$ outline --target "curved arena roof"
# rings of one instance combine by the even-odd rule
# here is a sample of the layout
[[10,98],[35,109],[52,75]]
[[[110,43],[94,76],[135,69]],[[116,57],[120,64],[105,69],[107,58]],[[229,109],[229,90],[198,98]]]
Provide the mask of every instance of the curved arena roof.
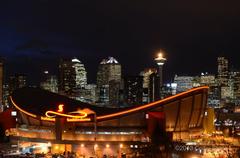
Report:
[[[198,87],[158,101],[143,105],[135,106],[127,108],[112,108],[100,107],[93,105],[74,100],[60,95],[36,88],[25,88],[19,89],[14,92],[10,98],[11,102],[13,106],[20,111],[21,118],[21,122],[25,124],[41,125],[45,126],[53,125],[54,119],[46,119],[46,111],[52,111],[56,112],[60,104],[64,105],[64,114],[69,114],[78,110],[86,112],[86,108],[88,110],[87,114],[96,114],[96,118],[99,125],[105,126],[111,124],[111,126],[122,126],[120,125],[129,126],[146,126],[146,121],[145,114],[152,111],[162,112],[165,114],[166,124],[166,128],[168,128],[175,131],[180,130],[199,127],[201,126],[205,110],[207,103],[207,99],[208,87],[204,86],[205,87]],[[84,120],[79,119],[72,120],[72,122],[78,122],[81,127]]]

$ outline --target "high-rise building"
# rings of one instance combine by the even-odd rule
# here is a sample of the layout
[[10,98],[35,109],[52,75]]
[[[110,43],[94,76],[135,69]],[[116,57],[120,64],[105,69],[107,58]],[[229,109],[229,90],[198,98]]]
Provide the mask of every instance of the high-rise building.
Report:
[[97,77],[97,86],[99,98],[100,103],[107,104],[116,104],[119,100],[119,92],[121,80],[121,66],[118,61],[115,58],[111,57],[107,58],[109,59],[103,59],[100,63],[98,68]]
[[73,60],[67,60],[65,59],[60,61],[59,68],[59,89],[60,93],[70,93],[76,89],[83,88],[87,83],[87,73],[85,69],[84,64],[80,63],[82,62],[76,58],[71,59]]
[[181,76],[175,75],[174,79],[174,83],[178,84],[177,85],[177,90],[176,88],[177,93],[187,91],[189,89],[193,88],[194,86],[193,87],[194,83],[194,77],[192,76]]
[[8,84],[4,84],[3,87],[3,109],[8,108],[10,103],[9,102],[9,94],[10,96],[9,92],[9,88]]
[[208,96],[208,104],[210,107],[214,107],[216,108],[220,106],[220,101],[221,89],[218,85],[217,80],[215,76],[216,75],[206,73],[202,73],[200,77],[200,85],[203,86],[207,86],[209,87]]
[[240,71],[231,71],[230,74],[230,83],[231,81],[230,85],[232,85],[233,93],[234,93],[233,96],[234,94],[234,99],[238,99],[239,101],[240,97]]
[[3,78],[4,80],[3,75],[3,62],[1,58],[0,61],[0,112],[2,112],[3,108]]
[[228,59],[227,59],[224,57],[219,57],[217,58],[218,66],[218,81],[220,86],[228,86],[229,73],[228,64]]
[[96,102],[96,85],[94,84],[87,84],[85,87],[77,90],[76,89],[75,93],[70,97],[76,100],[78,100],[82,102],[89,103],[91,104]]
[[76,88],[81,88],[86,86],[87,84],[87,73],[85,69],[84,64],[80,63],[82,62],[76,58],[75,58],[73,59],[72,60],[72,64],[74,65],[72,65],[75,71],[75,76]]
[[124,91],[125,101],[127,104],[134,105],[141,105],[143,100],[143,77],[141,76],[128,76],[124,78]]
[[14,75],[9,77],[9,91],[10,95],[11,95],[13,91],[19,88],[22,88],[27,86],[27,76],[23,74],[16,74]]
[[145,69],[143,70],[145,71],[140,72],[140,76],[144,77],[143,78],[143,87],[142,85],[143,89],[143,98],[142,102],[145,103],[145,104],[150,102],[149,93],[150,95],[150,88],[149,90],[150,82],[150,75],[154,73],[157,73],[157,69],[155,68],[147,68]]
[[44,81],[40,83],[40,87],[45,90],[55,93],[58,93],[58,83],[57,76],[51,75],[47,75],[45,80]]

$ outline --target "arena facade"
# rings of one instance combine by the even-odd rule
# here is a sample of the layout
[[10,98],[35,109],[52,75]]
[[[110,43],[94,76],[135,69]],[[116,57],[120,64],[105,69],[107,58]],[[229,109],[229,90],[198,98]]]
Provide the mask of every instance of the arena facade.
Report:
[[24,88],[16,90],[10,97],[11,104],[15,108],[12,112],[17,111],[15,116],[17,121],[15,126],[6,130],[11,142],[18,142],[21,150],[26,150],[57,153],[69,151],[73,151],[82,156],[94,156],[111,155],[121,157],[125,157],[122,155],[135,154],[140,154],[145,147],[153,143],[160,145],[169,142],[189,140],[195,137],[200,137],[203,132],[203,121],[207,106],[208,87],[204,86],[191,89],[191,90],[154,102],[144,105],[135,106],[124,108],[113,108],[101,107],[94,105],[84,103],[53,93],[36,88]]

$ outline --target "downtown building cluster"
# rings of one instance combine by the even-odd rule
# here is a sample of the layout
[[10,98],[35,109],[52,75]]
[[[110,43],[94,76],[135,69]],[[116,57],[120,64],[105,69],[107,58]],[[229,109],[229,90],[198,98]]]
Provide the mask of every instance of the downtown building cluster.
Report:
[[[58,74],[53,75],[46,71],[42,74],[41,81],[38,86],[41,88],[51,92],[61,94],[80,101],[101,106],[106,106],[114,108],[123,107],[134,105],[140,105],[152,102],[190,89],[195,87],[208,85],[210,88],[208,101],[208,105],[216,108],[224,106],[227,103],[239,104],[240,96],[240,71],[232,70],[229,69],[229,61],[224,57],[217,57],[217,68],[218,72],[217,75],[205,73],[201,73],[199,76],[179,75],[175,75],[173,83],[163,84],[163,76],[162,71],[164,63],[166,59],[161,56],[155,59],[158,67],[152,68],[147,68],[140,72],[139,75],[125,76],[122,73],[122,66],[114,57],[110,57],[101,60],[98,67],[96,80],[96,84],[89,84],[87,80],[87,71],[83,63],[78,58],[66,59],[60,59],[58,67]],[[11,75],[3,84],[3,78],[4,62],[0,61],[0,77],[1,109],[9,106],[8,101],[8,97],[16,89],[28,86],[27,81],[27,76],[24,74],[17,74]]]
[[[101,106],[116,108],[129,106],[134,105],[140,105],[155,101],[161,98],[160,91],[162,82],[162,78],[156,68],[148,68],[141,72],[139,75],[125,76],[122,75],[122,67],[120,63],[113,57],[109,57],[100,61],[98,68],[96,78],[96,84],[89,84],[87,78],[87,71],[83,63],[79,59],[75,58],[61,59],[58,65],[58,74],[52,75],[47,69],[42,73],[39,85],[34,86],[51,92],[60,94],[79,101],[96,105]],[[1,110],[5,109],[9,107],[9,97],[15,89],[26,87],[31,85],[28,84],[28,78],[26,74],[19,74],[17,73],[10,76],[3,82],[4,75],[3,70],[6,70],[3,68],[4,62],[1,62],[1,69],[0,69],[2,78],[1,81],[2,89],[0,86],[2,93]]]
[[174,80],[176,91],[177,93],[185,91],[194,87],[202,86],[206,85],[210,87],[209,91],[208,104],[211,107],[218,108],[226,106],[228,104],[239,105],[240,99],[240,71],[239,71],[235,69],[230,69],[229,66],[229,62],[227,58],[225,57],[218,57],[217,60],[217,75],[214,74],[202,73],[198,76],[190,76],[186,75],[178,76],[180,75],[175,75]]

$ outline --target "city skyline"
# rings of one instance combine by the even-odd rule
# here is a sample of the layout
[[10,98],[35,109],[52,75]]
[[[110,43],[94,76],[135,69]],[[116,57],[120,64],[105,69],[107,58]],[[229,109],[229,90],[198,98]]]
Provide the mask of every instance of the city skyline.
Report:
[[[53,62],[51,66],[49,65],[43,65],[38,67],[35,65],[29,65],[29,63],[25,64],[27,65],[14,65],[14,67],[12,71],[8,61],[7,60],[3,60],[4,66],[4,79],[5,83],[7,83],[10,76],[12,76],[16,74],[21,74],[26,75],[28,79],[28,83],[31,85],[39,86],[42,77],[46,71],[50,74],[53,75],[57,75],[58,77],[59,73],[58,66],[62,59],[69,59],[67,60],[77,59],[85,65],[87,74],[88,83],[96,83],[97,77],[97,70],[98,64],[100,64],[102,59],[108,58],[106,57],[102,58],[98,63],[86,63],[82,60],[76,57],[77,56],[70,57],[66,57],[61,58],[60,57],[56,58],[54,64]],[[174,78],[175,75],[198,76],[202,74],[202,73],[206,73],[210,74],[217,75],[218,71],[217,64],[217,56],[215,60],[213,63],[214,63],[214,68],[213,66],[214,71],[202,70],[197,72],[193,72],[193,71],[187,73],[183,71],[175,72],[168,72],[169,68],[173,66],[174,65],[169,65],[168,61],[164,64],[163,75],[164,76],[163,81],[164,84],[171,82],[173,82]],[[140,75],[141,71],[142,71],[147,68],[158,68],[157,64],[154,60],[154,58],[152,59],[153,65],[143,65],[143,70],[142,68],[139,72],[138,69],[133,71],[135,72],[130,72],[126,65],[121,64],[123,68],[122,69],[123,74],[124,76],[135,75]],[[239,70],[231,61],[229,58],[225,58],[230,62],[228,63],[229,67],[229,71],[234,70],[234,71]],[[97,64],[96,68],[90,67],[90,65],[94,65]],[[33,66],[29,72],[29,68],[27,70],[26,67],[29,67],[29,66]],[[166,57],[168,53],[164,52],[164,57]],[[155,56],[156,58],[158,54],[156,52]],[[20,66],[20,71],[19,69]]]

